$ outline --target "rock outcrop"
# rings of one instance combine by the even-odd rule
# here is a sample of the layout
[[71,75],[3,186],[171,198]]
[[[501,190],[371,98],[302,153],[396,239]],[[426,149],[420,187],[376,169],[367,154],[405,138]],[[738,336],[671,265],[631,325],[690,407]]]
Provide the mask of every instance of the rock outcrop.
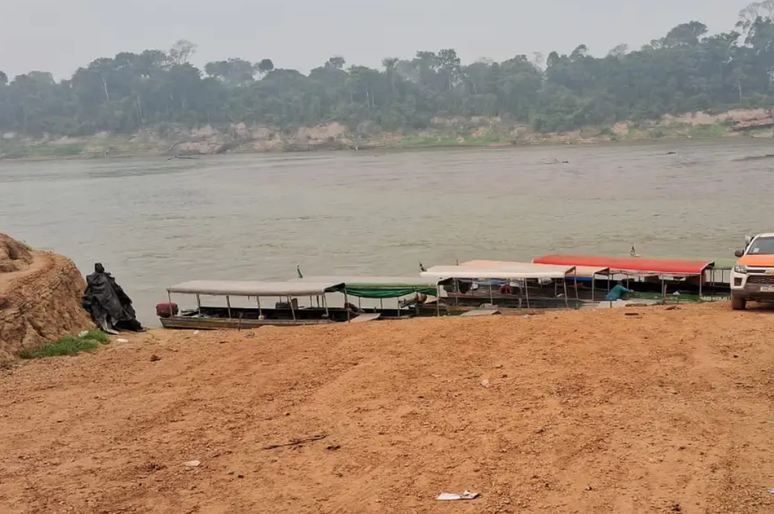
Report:
[[82,330],[93,328],[93,324],[81,305],[81,296],[85,287],[85,281],[72,261],[54,253],[33,251],[23,244],[0,232],[0,363],[13,359],[23,350],[33,350],[48,342],[52,342],[68,334],[76,334]]

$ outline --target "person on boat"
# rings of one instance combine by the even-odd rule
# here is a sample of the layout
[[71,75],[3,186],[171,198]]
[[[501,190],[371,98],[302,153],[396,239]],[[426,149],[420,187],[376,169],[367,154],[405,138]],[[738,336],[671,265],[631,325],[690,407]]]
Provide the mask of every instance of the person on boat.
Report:
[[629,295],[632,291],[625,287],[618,281],[613,289],[609,291],[605,298],[606,301],[616,301],[620,299],[624,299],[625,300],[629,298]]

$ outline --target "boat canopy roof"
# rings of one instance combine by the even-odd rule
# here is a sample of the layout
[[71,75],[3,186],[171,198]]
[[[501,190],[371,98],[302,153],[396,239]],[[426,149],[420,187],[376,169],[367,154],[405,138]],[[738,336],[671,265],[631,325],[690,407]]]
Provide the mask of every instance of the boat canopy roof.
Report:
[[428,278],[416,277],[370,276],[313,276],[293,279],[292,282],[304,283],[308,282],[327,283],[340,282],[344,283],[344,288],[347,294],[357,297],[370,298],[397,298],[415,293],[421,293],[433,295],[437,295],[437,281]]
[[205,295],[222,296],[299,296],[320,295],[330,292],[342,291],[344,287],[343,282],[303,282],[239,281],[196,280],[173,285],[166,290],[170,293],[197,294]]
[[[534,263],[527,263],[512,261],[477,260],[476,260],[472,260],[460,264],[460,266],[483,267],[508,267],[528,265],[539,265]],[[575,266],[575,271],[568,274],[569,278],[577,277],[578,278],[592,278],[597,275],[609,275],[610,269],[606,267],[588,266]]]
[[478,266],[435,266],[420,274],[422,277],[433,278],[440,280],[455,278],[480,279],[563,279],[574,270],[574,266],[549,266],[524,263],[517,266],[492,267]]
[[567,255],[546,255],[534,259],[533,263],[540,264],[586,266],[602,266],[607,267],[614,271],[627,272],[679,275],[701,275],[706,269],[714,266],[714,262],[705,261],[666,260],[654,259],[610,257]]

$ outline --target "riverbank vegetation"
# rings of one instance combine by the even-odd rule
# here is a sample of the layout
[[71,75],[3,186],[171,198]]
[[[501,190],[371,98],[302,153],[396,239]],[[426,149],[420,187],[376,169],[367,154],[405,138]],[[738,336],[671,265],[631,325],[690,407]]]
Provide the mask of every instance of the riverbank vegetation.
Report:
[[[439,118],[494,118],[519,123],[534,133],[565,132],[588,126],[613,126],[615,122],[653,120],[670,115],[701,111],[711,113],[734,108],[767,108],[773,106],[774,34],[774,0],[755,3],[742,11],[734,30],[713,34],[698,20],[681,24],[642,48],[631,50],[622,44],[598,58],[582,43],[569,53],[551,52],[547,57],[518,55],[502,62],[484,60],[463,64],[454,49],[417,52],[413,58],[386,57],[380,70],[349,63],[337,55],[305,75],[293,69],[279,68],[269,57],[254,63],[239,58],[207,63],[202,71],[189,62],[197,49],[193,43],[179,40],[169,51],[149,50],[97,59],[57,83],[49,72],[35,71],[10,79],[0,71],[0,130],[6,139],[22,136],[88,136],[99,133],[128,134],[150,128],[162,134],[175,126],[230,126],[236,124],[271,127],[283,132],[337,122],[364,136],[380,132],[417,132],[428,128]],[[73,145],[54,150],[69,155],[80,151]],[[500,136],[473,136],[473,140],[502,141]]]
[[88,352],[96,350],[100,344],[108,344],[109,340],[106,334],[98,330],[93,330],[81,335],[75,336],[66,336],[55,342],[43,345],[39,349],[32,351],[25,350],[20,353],[20,357],[24,359],[35,359],[71,355],[76,355],[83,352]]

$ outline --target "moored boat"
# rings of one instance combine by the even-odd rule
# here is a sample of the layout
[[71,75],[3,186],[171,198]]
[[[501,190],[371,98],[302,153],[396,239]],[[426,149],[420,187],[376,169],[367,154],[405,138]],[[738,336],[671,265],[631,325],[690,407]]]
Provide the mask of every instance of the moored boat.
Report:
[[[169,308],[157,309],[163,327],[182,329],[210,329],[255,328],[268,325],[289,326],[316,325],[347,321],[354,316],[345,308],[330,308],[327,303],[327,294],[343,291],[343,283],[328,282],[322,283],[302,283],[255,281],[220,281],[196,280],[175,285],[168,288]],[[176,304],[172,302],[172,294],[194,296],[196,300],[196,307],[178,312]],[[300,307],[298,301],[300,297],[318,298],[318,305]],[[225,305],[202,304],[202,297],[224,301]],[[255,306],[237,305],[231,301],[235,299],[244,302],[255,301]],[[260,302],[262,298],[272,298],[281,300],[270,304]]]
[[432,278],[449,285],[446,287],[450,303],[458,304],[479,304],[486,299],[491,307],[516,308],[570,308],[571,304],[565,279],[568,274],[574,271],[574,266],[561,266],[539,265],[528,263],[512,263],[508,266],[434,266],[420,273],[422,277]]
[[546,255],[533,259],[533,263],[539,264],[607,267],[609,271],[606,284],[603,279],[599,285],[609,290],[617,283],[622,283],[638,297],[644,299],[661,299],[667,301],[713,301],[727,298],[730,294],[730,284],[723,280],[727,269],[718,267],[711,261],[699,261],[613,257],[574,255]]

